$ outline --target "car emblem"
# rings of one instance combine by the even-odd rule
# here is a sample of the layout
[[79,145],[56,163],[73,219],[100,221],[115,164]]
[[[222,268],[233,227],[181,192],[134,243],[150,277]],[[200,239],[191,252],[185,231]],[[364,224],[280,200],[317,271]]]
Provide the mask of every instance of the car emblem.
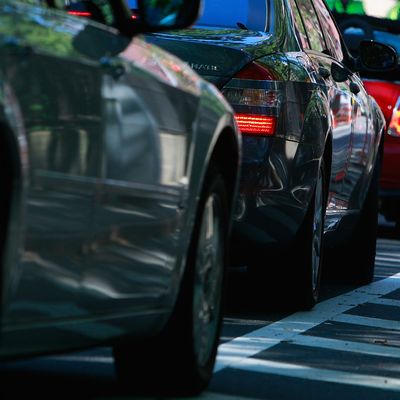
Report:
[[189,63],[189,64],[191,67],[193,69],[197,71],[213,71],[215,72],[220,71],[220,67],[216,65],[204,64],[193,63]]

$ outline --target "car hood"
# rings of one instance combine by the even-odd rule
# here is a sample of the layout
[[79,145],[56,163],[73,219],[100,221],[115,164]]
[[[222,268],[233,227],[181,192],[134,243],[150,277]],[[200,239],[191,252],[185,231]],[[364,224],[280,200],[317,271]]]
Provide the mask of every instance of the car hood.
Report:
[[272,53],[276,51],[276,47],[271,34],[257,31],[230,29],[214,29],[194,28],[185,30],[163,33],[151,34],[146,37],[147,41],[157,45],[174,54],[188,63],[197,72],[208,80],[220,87],[247,64],[252,61],[258,58]]

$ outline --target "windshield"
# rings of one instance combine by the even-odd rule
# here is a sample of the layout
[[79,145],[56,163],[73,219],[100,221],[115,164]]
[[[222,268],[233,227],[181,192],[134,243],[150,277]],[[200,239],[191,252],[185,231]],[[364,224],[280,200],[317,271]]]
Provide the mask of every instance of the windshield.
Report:
[[260,31],[265,31],[267,25],[267,4],[266,0],[203,0],[203,9],[201,16],[197,22],[197,26],[205,26],[248,29]]
[[348,48],[357,57],[360,42],[363,40],[374,40],[392,46],[400,55],[400,19],[398,15],[398,10],[400,13],[400,0],[327,0],[327,4],[331,8],[333,12]]

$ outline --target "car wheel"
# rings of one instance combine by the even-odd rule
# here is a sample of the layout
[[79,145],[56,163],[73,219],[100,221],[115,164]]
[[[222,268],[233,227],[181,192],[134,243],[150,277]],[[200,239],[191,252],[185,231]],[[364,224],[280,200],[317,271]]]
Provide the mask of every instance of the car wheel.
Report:
[[313,197],[304,221],[296,237],[293,247],[290,249],[287,263],[290,267],[291,274],[288,297],[292,299],[296,308],[303,310],[311,309],[316,303],[318,299],[320,286],[323,255],[323,236],[326,207],[325,172],[323,160],[319,169],[314,191]]
[[379,186],[380,164],[380,156],[378,156],[376,162],[369,189],[360,213],[359,219],[352,232],[345,244],[328,250],[328,255],[326,259],[326,268],[328,280],[342,283],[355,284],[367,284],[373,281],[376,250],[376,241],[378,222],[378,198]]
[[322,243],[326,206],[325,173],[323,160],[319,169],[312,199],[303,222],[291,246],[283,252],[268,255],[268,261],[270,265],[266,268],[258,262],[254,261],[249,264],[249,275],[250,285],[255,293],[255,301],[259,302],[267,300],[275,309],[306,310],[311,309],[317,301],[319,292],[323,251]]
[[222,304],[223,300],[228,218],[228,205],[225,184],[222,175],[212,168],[206,180],[206,190],[201,198],[190,247],[184,276],[174,311],[162,334],[153,339],[133,344],[128,340],[114,345],[114,354],[117,375],[123,383],[127,384],[142,392],[154,391],[158,394],[179,395],[195,395],[205,388],[211,378],[217,350],[222,317]]

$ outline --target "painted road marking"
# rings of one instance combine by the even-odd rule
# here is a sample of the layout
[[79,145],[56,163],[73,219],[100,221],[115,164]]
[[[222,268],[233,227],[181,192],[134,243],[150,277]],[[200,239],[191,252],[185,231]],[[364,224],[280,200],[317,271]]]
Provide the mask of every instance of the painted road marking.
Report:
[[[370,303],[381,305],[383,305],[395,307],[400,307],[400,300],[390,299],[383,298],[379,298],[371,301]],[[400,318],[399,319],[400,321]]]
[[350,314],[341,314],[343,315],[338,315],[330,319],[333,321],[346,323],[350,324],[361,325],[371,327],[387,329],[396,330],[400,330],[400,322],[398,321],[388,320],[376,318],[367,317]]
[[[214,370],[216,372],[228,367],[234,368],[259,352],[269,349],[282,341],[287,341],[292,340],[297,336],[320,324],[339,316],[343,313],[359,305],[367,303],[396,290],[400,288],[400,272],[387,278],[372,283],[368,285],[320,303],[315,306],[312,312],[302,312],[296,313],[278,321],[222,344],[218,347],[218,355],[216,364]],[[345,321],[349,323],[351,318],[356,320],[355,316],[349,314]],[[396,323],[388,320],[386,326],[394,326]],[[376,322],[383,321],[374,319]]]
[[309,347],[349,352],[355,352],[359,354],[395,358],[400,358],[400,348],[398,347],[375,344],[364,343],[352,341],[348,341],[305,335],[299,335],[295,338],[287,343],[291,344]]
[[252,358],[248,358],[243,360],[238,364],[233,365],[229,368],[254,372],[272,374],[282,376],[318,381],[351,385],[389,390],[400,391],[400,379],[383,377],[372,375],[352,373],[341,371],[315,368],[302,365],[264,360]]

